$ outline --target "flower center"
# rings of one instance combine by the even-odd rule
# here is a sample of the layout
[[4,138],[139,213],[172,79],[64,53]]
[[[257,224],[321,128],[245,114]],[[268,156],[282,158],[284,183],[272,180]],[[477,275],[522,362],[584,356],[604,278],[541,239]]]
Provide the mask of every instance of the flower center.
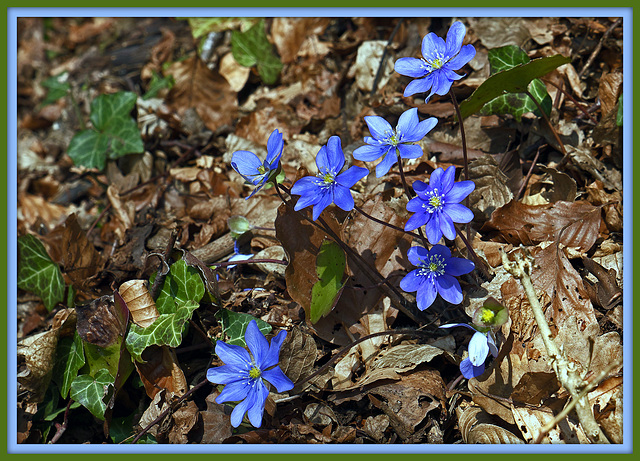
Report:
[[445,204],[445,199],[444,194],[439,194],[437,188],[432,191],[427,192],[427,199],[425,204],[423,204],[423,208],[427,209],[428,212],[431,213],[441,210]]
[[419,271],[419,275],[424,276],[436,277],[444,274],[445,272],[446,264],[444,258],[440,255],[436,254],[431,256],[425,261],[423,261],[421,267]]
[[495,317],[495,313],[490,309],[483,309],[482,313],[480,317],[481,321],[486,324],[487,324],[491,323],[494,319]]
[[254,368],[253,366],[249,372],[249,374],[250,378],[255,379],[259,378],[261,376],[261,372],[260,369],[254,366]]
[[319,179],[317,183],[321,188],[326,189],[332,186],[335,182],[335,180],[336,174],[330,171],[324,171],[326,172],[321,172],[317,175]]
[[263,174],[267,172],[267,167],[266,169],[264,165],[262,165],[258,167],[258,172],[261,174]]

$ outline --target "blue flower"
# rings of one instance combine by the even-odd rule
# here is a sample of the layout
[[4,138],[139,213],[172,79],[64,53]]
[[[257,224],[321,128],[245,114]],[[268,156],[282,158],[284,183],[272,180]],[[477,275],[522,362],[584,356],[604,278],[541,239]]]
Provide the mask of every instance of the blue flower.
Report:
[[241,150],[234,152],[232,158],[231,165],[246,181],[251,183],[256,187],[250,195],[246,199],[250,198],[257,192],[271,179],[277,174],[279,163],[283,148],[283,136],[277,129],[272,132],[268,140],[266,158],[263,163],[253,152]]
[[467,379],[477,377],[483,374],[485,369],[485,361],[490,351],[494,357],[498,357],[498,350],[492,330],[485,332],[477,331],[475,327],[471,325],[463,323],[456,323],[443,325],[439,328],[449,328],[461,326],[471,329],[475,332],[468,346],[468,357],[462,360],[460,364],[460,370],[463,376]]
[[457,20],[450,28],[445,41],[434,33],[429,33],[423,38],[421,50],[423,55],[422,59],[407,57],[398,59],[395,64],[395,71],[402,75],[417,78],[409,83],[404,92],[405,97],[418,93],[431,92],[425,100],[426,103],[433,93],[444,96],[449,90],[453,81],[463,78],[455,72],[469,62],[476,54],[475,48],[470,44],[462,46],[466,30],[464,25]]
[[316,156],[316,162],[319,172],[316,176],[309,176],[299,179],[292,187],[291,194],[301,195],[294,208],[297,211],[313,204],[313,220],[315,221],[327,206],[333,203],[345,211],[351,211],[354,207],[354,202],[350,189],[354,184],[368,174],[368,169],[354,166],[341,173],[345,160],[341,145],[340,137],[332,136],[328,141],[327,145],[322,147]]
[[417,305],[420,310],[425,310],[432,304],[438,293],[444,300],[454,304],[462,303],[463,297],[461,287],[455,277],[471,272],[475,267],[473,262],[463,258],[452,257],[449,249],[442,245],[435,245],[428,252],[425,248],[417,246],[410,248],[407,255],[409,260],[417,269],[410,271],[400,282],[400,287],[407,292],[417,292],[416,297]]
[[413,108],[406,111],[400,116],[395,131],[386,120],[378,116],[365,116],[365,120],[373,137],[365,137],[364,141],[368,144],[354,150],[353,158],[363,161],[374,161],[383,156],[382,160],[376,167],[376,176],[380,177],[387,173],[391,167],[397,163],[396,150],[402,158],[409,159],[422,157],[423,153],[422,148],[418,145],[409,143],[420,141],[437,123],[437,119],[433,117],[420,122],[417,108]]
[[413,182],[413,187],[417,195],[408,202],[406,206],[407,210],[414,213],[405,224],[405,230],[410,231],[426,225],[426,234],[430,244],[437,244],[441,239],[443,234],[448,239],[453,240],[456,233],[454,223],[468,223],[474,218],[473,212],[459,202],[472,192],[475,188],[473,181],[468,180],[454,183],[455,167],[451,166],[445,170],[438,168],[431,174],[428,185],[420,180]]
[[227,385],[215,400],[219,404],[230,401],[240,401],[233,410],[231,416],[231,425],[238,428],[246,412],[253,427],[260,427],[266,399],[269,393],[264,380],[275,386],[278,392],[283,392],[293,388],[294,384],[282,371],[278,365],[280,349],[287,333],[282,331],[272,339],[270,345],[253,319],[246,328],[245,339],[251,355],[242,347],[235,345],[229,345],[221,341],[216,342],[215,352],[225,365],[207,370],[207,378],[211,383]]

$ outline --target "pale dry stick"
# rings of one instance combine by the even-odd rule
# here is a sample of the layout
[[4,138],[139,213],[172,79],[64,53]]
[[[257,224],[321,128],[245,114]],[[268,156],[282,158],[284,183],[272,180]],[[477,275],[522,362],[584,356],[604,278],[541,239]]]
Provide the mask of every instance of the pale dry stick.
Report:
[[564,419],[575,406],[577,402],[598,386],[609,374],[613,370],[622,364],[622,358],[620,357],[616,360],[615,360],[603,370],[600,373],[597,378],[592,381],[582,390],[578,396],[578,399],[572,399],[555,418],[541,429],[534,443],[540,443],[546,434],[554,428],[558,423]]
[[551,364],[559,381],[576,402],[575,407],[580,423],[589,440],[593,443],[609,443],[609,442],[596,421],[588,401],[585,397],[579,398],[579,393],[585,385],[584,381],[579,375],[577,367],[574,363],[569,361],[560,351],[555,342],[534,288],[530,277],[532,270],[532,259],[528,254],[525,260],[518,252],[514,253],[515,263],[509,260],[504,250],[500,249],[504,267],[511,275],[520,280],[532,310]]

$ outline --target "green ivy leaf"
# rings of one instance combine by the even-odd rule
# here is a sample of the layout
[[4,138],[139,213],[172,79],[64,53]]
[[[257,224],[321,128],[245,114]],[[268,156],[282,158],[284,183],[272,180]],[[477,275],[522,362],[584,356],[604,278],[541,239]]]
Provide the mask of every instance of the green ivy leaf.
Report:
[[312,296],[310,308],[310,322],[315,323],[323,316],[329,313],[333,308],[338,300],[343,288],[342,280],[346,265],[346,261],[344,252],[337,243],[330,240],[325,240],[322,244],[316,259],[316,269],[319,279],[312,287]]
[[[536,105],[525,93],[511,93],[500,96],[485,104],[479,113],[484,115],[512,114],[518,122],[524,113],[534,112],[541,116]],[[530,62],[530,59],[524,51],[515,45],[509,45],[499,48],[489,49],[488,58],[491,65],[491,74],[511,69],[516,66]],[[548,116],[551,112],[552,102],[542,81],[538,79],[534,79],[529,86],[529,91],[541,105]]]
[[221,309],[215,313],[215,317],[222,323],[223,332],[228,338],[225,343],[245,347],[246,343],[244,338],[246,329],[248,325],[252,320],[256,320],[259,330],[265,335],[269,333],[272,328],[270,324],[248,314],[235,312],[225,309]]
[[245,33],[233,30],[231,41],[232,49],[232,53],[237,62],[244,67],[250,67],[257,66],[258,72],[263,82],[268,85],[275,84],[283,66],[279,58],[274,52],[272,44],[269,42],[266,34],[264,20],[262,19]]
[[81,338],[76,331],[73,338],[65,337],[59,339],[56,351],[56,361],[53,371],[53,379],[58,385],[60,392],[62,398],[67,398],[72,381],[77,377],[79,371],[85,363],[85,356]]
[[104,420],[104,415],[106,408],[106,404],[104,399],[113,383],[115,379],[107,370],[103,369],[98,372],[95,377],[85,374],[79,376],[75,378],[71,385],[70,392],[70,397],[77,401],[90,411],[97,419]]
[[144,147],[136,121],[129,115],[135,105],[137,97],[134,92],[120,92],[113,94],[104,94],[97,97],[91,104],[91,113],[90,117],[95,129],[85,130],[75,135],[69,144],[68,153],[76,165],[80,165],[90,168],[104,169],[107,158],[114,159],[133,153],[143,153]]
[[558,67],[571,61],[570,57],[565,57],[561,55],[536,59],[526,64],[520,64],[508,70],[496,73],[490,77],[477,88],[471,96],[460,104],[461,118],[465,118],[481,110],[484,105],[499,96],[509,93],[522,93],[527,90],[532,80],[543,76]]
[[18,272],[17,277],[18,287],[24,290],[34,293],[40,297],[48,311],[51,311],[56,304],[64,299],[64,292],[65,286],[62,273],[58,265],[52,261],[47,253],[43,244],[34,235],[26,235],[18,238]]
[[145,348],[152,345],[166,345],[172,347],[176,347],[180,345],[182,341],[182,334],[183,328],[192,315],[193,311],[199,307],[199,303],[192,301],[182,301],[177,303],[175,312],[162,314],[150,325],[144,328],[132,323],[129,330],[126,340],[126,347],[130,354],[138,361],[142,361],[141,355]]
[[616,125],[620,127],[621,126],[623,125],[623,96],[621,92],[619,99],[619,105],[616,120]]
[[155,97],[159,91],[165,88],[170,89],[175,85],[175,81],[172,75],[170,75],[163,77],[158,73],[156,71],[152,71],[152,77],[149,86],[148,90],[143,97],[143,100],[147,100]]
[[71,88],[71,86],[67,80],[69,73],[65,71],[49,78],[42,82],[42,86],[48,89],[47,94],[41,105],[43,107],[52,104],[62,97],[64,97]]
[[[171,314],[176,312],[176,307],[177,303],[184,303],[191,301],[198,303],[204,295],[205,291],[205,287],[200,274],[197,269],[186,264],[185,260],[179,260],[171,266],[169,274],[166,277],[160,293],[156,301],[156,306],[160,314]],[[154,277],[150,280],[153,284]]]

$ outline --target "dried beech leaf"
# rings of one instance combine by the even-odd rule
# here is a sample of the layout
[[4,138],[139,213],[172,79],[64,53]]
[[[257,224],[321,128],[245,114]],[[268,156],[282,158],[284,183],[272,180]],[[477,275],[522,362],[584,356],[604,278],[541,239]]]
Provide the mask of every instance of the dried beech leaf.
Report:
[[492,156],[485,155],[469,163],[469,175],[471,180],[473,180],[476,186],[473,192],[469,196],[470,209],[474,212],[474,220],[481,223],[488,220],[494,211],[512,200],[513,194],[508,185],[509,179],[500,169],[496,161]]
[[324,427],[332,424],[337,422],[337,418],[335,414],[332,409],[328,406],[324,404],[316,403],[310,403],[305,409],[303,414],[305,421],[309,424],[316,424],[320,425]]
[[623,443],[623,379],[620,375],[603,381],[595,390],[588,394],[590,403],[594,409],[594,415],[611,443],[619,444]]
[[[536,440],[541,429],[553,420],[561,408],[557,411],[552,411],[548,408],[540,409],[536,409],[529,407],[518,407],[512,406],[515,423],[519,428],[526,443],[532,443]],[[579,423],[571,417],[568,417],[560,424],[551,429],[542,440],[543,443],[564,443],[568,444],[585,443],[590,443]]]
[[547,241],[558,242],[571,247],[576,247],[585,252],[589,250],[598,238],[601,220],[601,209],[585,201],[569,202],[560,201],[553,204],[535,206],[527,205],[514,200],[494,211],[489,221],[485,223],[482,230],[487,231],[495,230],[507,243],[531,245]]
[[473,444],[521,444],[525,442],[508,430],[497,425],[494,418],[480,408],[474,406],[470,406],[463,410],[459,407],[455,409],[458,416],[458,424],[464,443]]
[[203,433],[201,444],[219,444],[232,435],[233,431],[230,420],[231,410],[229,406],[215,403],[215,398],[220,394],[217,390],[208,395],[206,399],[207,407],[206,411],[202,411]]
[[128,312],[126,306],[115,302],[113,295],[105,295],[83,306],[76,306],[77,318],[77,330],[82,339],[87,342],[103,348],[115,344],[120,337],[124,338],[127,327],[129,313]]
[[123,283],[119,288],[119,292],[126,304],[130,312],[132,321],[143,328],[152,324],[159,315],[154,301],[148,290],[148,282],[145,280],[130,280]]
[[97,274],[104,264],[101,254],[97,251],[92,243],[87,239],[86,234],[80,226],[74,213],[67,218],[63,234],[62,251],[62,264],[64,268],[64,272],[69,276],[75,288],[82,290],[86,287],[90,278]]
[[531,195],[541,194],[550,204],[559,201],[573,202],[577,194],[577,185],[574,179],[568,175],[553,168],[542,166],[539,168],[547,174],[539,181],[531,185],[529,193]]
[[280,367],[287,377],[288,377],[295,383],[310,374],[313,368],[317,355],[317,347],[315,341],[312,336],[304,332],[299,327],[294,327],[288,334],[282,346],[280,353]]
[[166,346],[151,346],[142,353],[142,358],[145,362],[133,361],[145,388],[147,394],[152,400],[160,390],[165,389],[175,395],[180,396],[184,394],[188,388],[185,376],[178,362],[175,352],[170,348]]
[[198,407],[194,401],[187,401],[182,403],[180,407],[172,413],[173,424],[169,432],[168,437],[169,443],[176,444],[186,444],[190,442],[188,435],[197,423],[199,414]]

